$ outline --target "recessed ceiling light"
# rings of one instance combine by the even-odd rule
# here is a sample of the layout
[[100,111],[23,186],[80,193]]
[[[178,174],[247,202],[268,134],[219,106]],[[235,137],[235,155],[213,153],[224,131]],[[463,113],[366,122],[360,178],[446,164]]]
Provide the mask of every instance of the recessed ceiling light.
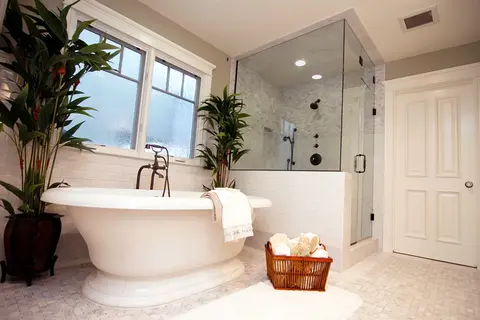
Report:
[[322,79],[323,76],[319,74],[316,74],[312,76],[312,79],[317,80]]
[[306,61],[304,60],[297,60],[296,62],[295,60],[295,65],[299,67],[305,66],[306,65]]

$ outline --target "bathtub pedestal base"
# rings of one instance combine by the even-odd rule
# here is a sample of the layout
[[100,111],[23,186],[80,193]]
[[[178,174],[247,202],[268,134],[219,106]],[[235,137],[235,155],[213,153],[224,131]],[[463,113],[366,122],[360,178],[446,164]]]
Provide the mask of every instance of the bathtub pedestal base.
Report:
[[167,303],[204,291],[231,281],[243,274],[244,270],[244,264],[236,258],[224,262],[206,267],[184,274],[169,277],[155,278],[125,278],[112,275],[97,270],[86,279],[82,290],[85,297],[93,302],[106,306],[124,308],[140,308],[151,307]]

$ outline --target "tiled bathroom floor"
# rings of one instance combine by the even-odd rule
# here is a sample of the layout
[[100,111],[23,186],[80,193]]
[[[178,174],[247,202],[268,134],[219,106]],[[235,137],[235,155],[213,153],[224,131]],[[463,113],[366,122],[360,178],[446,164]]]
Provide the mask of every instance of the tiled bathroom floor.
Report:
[[[480,271],[474,269],[400,255],[378,254],[368,258],[342,274],[331,272],[329,284],[342,288],[357,294],[365,301],[352,317],[351,320],[368,319],[433,319],[437,320],[450,319],[454,320],[480,319]],[[21,282],[0,284],[0,319],[58,320],[62,319],[98,319],[131,320],[167,319],[187,311],[225,295],[265,280],[264,257],[262,252],[254,250],[246,250],[238,257],[246,263],[246,272],[237,280],[212,290],[172,303],[151,309],[126,311],[99,306],[84,299],[81,293],[81,286],[86,276],[94,269],[91,265],[76,268],[60,269],[55,277],[36,280],[33,286],[28,288]],[[321,314],[313,315],[311,319],[322,319]]]

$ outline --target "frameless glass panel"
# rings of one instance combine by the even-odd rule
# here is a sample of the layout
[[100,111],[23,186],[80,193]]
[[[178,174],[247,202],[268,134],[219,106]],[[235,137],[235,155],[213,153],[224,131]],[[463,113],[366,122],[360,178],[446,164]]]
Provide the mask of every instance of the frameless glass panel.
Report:
[[83,30],[79,37],[79,39],[83,40],[85,43],[90,44],[98,43],[100,41],[100,37],[98,34],[91,31],[87,29],[86,29],[84,30]]
[[142,56],[140,53],[130,49],[124,46],[123,56],[122,67],[121,73],[126,76],[136,80],[138,80],[140,75],[142,60]]
[[[117,54],[114,58],[109,61],[110,66],[115,70],[118,71],[120,67],[120,54]],[[116,51],[121,49],[122,46],[118,43],[112,40],[108,39],[107,38],[106,43],[116,46],[119,49],[105,50],[108,52],[112,53]]]
[[236,86],[236,91],[246,105],[245,112],[252,116],[246,119],[249,126],[245,131],[245,148],[252,150],[235,165],[234,169],[289,170],[317,171],[326,170],[340,170],[341,148],[343,45],[344,22],[339,21],[257,53],[239,61]]
[[154,63],[153,82],[153,86],[159,89],[166,90],[166,84],[167,80],[168,68],[167,66],[161,63],[157,62]]
[[361,231],[360,240],[368,238],[372,236],[372,222],[369,215],[373,212],[374,205],[373,204],[374,178],[374,143],[375,121],[372,110],[375,106],[375,96],[373,91],[367,86],[365,86],[364,113],[364,122],[362,136],[363,134],[363,155],[364,159],[363,178],[362,185],[358,187],[362,189],[361,224]]
[[374,95],[367,82],[373,83],[373,76],[367,72],[367,66],[371,65],[373,70],[373,64],[350,26],[346,22],[345,35],[345,66],[343,104],[344,111],[343,120],[342,165],[342,170],[351,173],[352,177],[351,239],[352,244],[372,236],[372,223],[369,216],[373,211],[373,136],[374,132],[372,111],[374,104]]
[[182,85],[183,73],[179,71],[172,68],[170,68],[168,91],[172,93],[177,95],[181,95]]
[[183,97],[190,100],[194,100],[196,95],[197,84],[197,80],[194,78],[185,74],[183,92]]
[[195,111],[195,104],[154,89],[152,93],[148,119],[147,138],[147,143],[153,143],[162,145],[168,147],[170,154],[177,157],[186,158],[192,158],[192,149]]
[[81,121],[85,121],[75,135],[91,139],[93,143],[102,145],[118,147],[128,149],[133,148],[135,138],[133,134],[137,95],[137,83],[122,78],[108,72],[101,71],[99,72],[89,73],[83,77],[78,89],[90,97],[84,104],[97,109],[97,112],[91,111],[93,118],[79,115],[72,117],[73,125]]

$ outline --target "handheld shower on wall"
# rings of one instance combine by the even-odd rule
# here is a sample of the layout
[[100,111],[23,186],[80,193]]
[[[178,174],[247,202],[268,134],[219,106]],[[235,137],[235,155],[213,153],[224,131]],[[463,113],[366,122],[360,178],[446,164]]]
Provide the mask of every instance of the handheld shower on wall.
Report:
[[297,130],[295,127],[292,131],[291,136],[284,136],[283,139],[284,142],[289,141],[290,145],[290,157],[291,158],[287,159],[287,170],[291,170],[293,169],[293,165],[295,165],[294,156],[295,136],[295,132],[296,134]]
[[310,108],[314,110],[318,109],[319,105],[319,104],[321,101],[321,99],[317,99],[316,101],[310,104]]

